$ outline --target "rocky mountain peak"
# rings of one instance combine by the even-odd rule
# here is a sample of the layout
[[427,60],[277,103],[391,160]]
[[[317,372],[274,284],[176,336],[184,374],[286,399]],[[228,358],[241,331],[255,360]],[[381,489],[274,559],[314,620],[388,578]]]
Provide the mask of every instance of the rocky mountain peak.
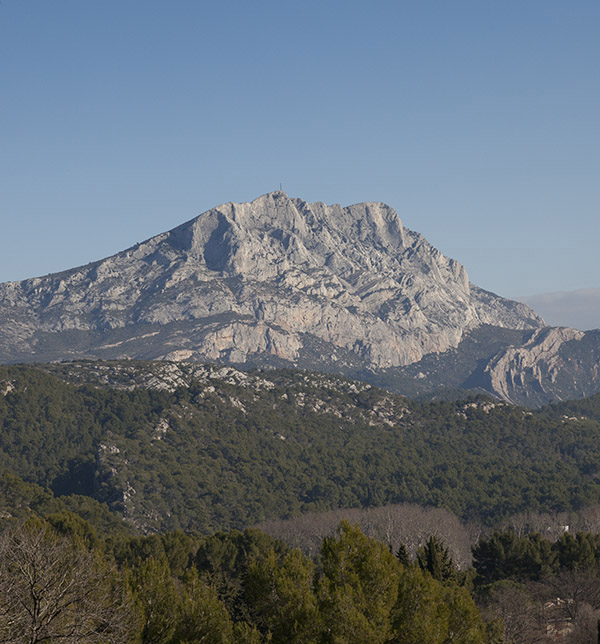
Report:
[[431,246],[421,235],[404,227],[396,212],[386,204],[370,202],[346,207],[306,202],[280,191],[264,195],[249,203],[224,203],[173,229],[104,260],[58,274],[0,286],[0,355],[3,361],[64,359],[86,357],[125,357],[206,360],[237,363],[280,364],[346,371],[388,368],[414,363],[427,353],[443,351],[458,344],[466,331],[483,324],[519,329],[540,327],[544,322],[527,306],[501,298],[471,285],[464,267]]
[[406,246],[405,232],[401,222],[394,210],[382,203],[365,203],[345,208],[338,205],[328,206],[322,203],[309,204],[302,200],[289,198],[285,192],[279,191],[264,195],[249,203],[227,203],[213,209],[176,228],[168,234],[168,241],[174,249],[187,253],[189,258],[212,271],[225,275],[265,279],[282,274],[291,269],[311,269],[328,268],[345,278],[351,277],[359,266],[367,270],[374,268],[371,261],[365,261],[370,253],[383,249],[398,253]]

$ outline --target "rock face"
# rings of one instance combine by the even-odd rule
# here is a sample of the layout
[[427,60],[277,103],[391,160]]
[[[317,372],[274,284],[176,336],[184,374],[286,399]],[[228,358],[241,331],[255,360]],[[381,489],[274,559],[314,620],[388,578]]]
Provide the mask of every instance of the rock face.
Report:
[[421,235],[405,228],[394,210],[383,203],[364,203],[344,208],[338,205],[310,204],[277,191],[249,203],[221,205],[176,228],[104,260],[58,274],[0,285],[0,360],[4,362],[89,358],[153,358],[299,366],[351,373],[400,367],[419,361],[426,354],[443,352],[458,345],[466,332],[483,324],[512,329],[536,329],[544,323],[527,305],[503,299],[470,284],[465,268],[431,246]]
[[483,386],[505,400],[529,406],[536,406],[554,401],[585,397],[597,393],[600,389],[600,332],[596,331],[583,332],[578,330],[562,327],[551,327],[535,330],[523,345],[510,345],[496,354],[485,367],[485,375],[490,381]]
[[560,368],[564,366],[560,358],[560,348],[564,343],[575,340],[579,341],[584,337],[584,333],[573,328],[553,328],[539,329],[521,346],[511,346],[497,354],[486,366],[485,371],[490,379],[490,387],[508,401],[526,384],[525,379],[535,382],[538,388],[543,390],[543,379],[547,378],[551,382],[555,382],[559,374]]

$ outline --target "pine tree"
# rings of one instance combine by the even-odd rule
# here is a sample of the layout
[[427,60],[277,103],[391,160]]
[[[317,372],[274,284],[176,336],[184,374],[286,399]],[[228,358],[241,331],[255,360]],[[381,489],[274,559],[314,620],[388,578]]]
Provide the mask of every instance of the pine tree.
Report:
[[346,520],[340,524],[336,537],[324,539],[321,550],[322,575],[318,584],[319,606],[325,627],[324,642],[328,644],[376,644],[387,642],[392,633],[391,612],[397,597],[399,576],[401,569],[398,561],[385,545],[365,536],[357,526],[351,526]]
[[215,589],[204,584],[199,578],[197,571],[193,567],[184,576],[183,585],[180,591],[181,595],[178,606],[175,633],[171,641],[173,644],[186,642],[192,644],[196,642],[204,644],[228,644],[233,641],[233,625],[224,604],[219,600]]
[[400,543],[395,555],[401,565],[406,566],[410,565],[410,559],[407,547],[404,543]]
[[457,569],[447,549],[442,542],[435,535],[431,535],[426,544],[417,551],[417,562],[421,570],[429,572],[435,580],[444,583],[457,581]]
[[279,564],[274,550],[262,561],[255,561],[250,564],[245,586],[245,598],[251,618],[263,633],[271,635],[273,644],[306,644],[317,642],[320,629],[320,620],[316,596],[313,588],[314,566],[311,560],[304,557],[299,550],[291,550]]
[[402,570],[400,577],[397,602],[393,610],[393,633],[388,644],[487,644],[488,640],[485,626],[474,602],[465,588],[454,585],[445,585],[417,566],[412,566]]

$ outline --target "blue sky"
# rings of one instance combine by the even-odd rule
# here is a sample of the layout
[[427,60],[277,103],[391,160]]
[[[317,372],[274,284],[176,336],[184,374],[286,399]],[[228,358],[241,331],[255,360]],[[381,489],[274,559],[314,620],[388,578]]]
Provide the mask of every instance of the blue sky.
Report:
[[465,265],[473,283],[506,296],[600,287],[600,1],[571,0],[459,0],[275,2],[163,0],[0,0],[0,282],[50,273],[104,257],[178,224],[224,201],[247,201],[282,186],[292,196],[346,205],[362,201],[384,201],[395,208],[406,226],[425,235],[436,247]]

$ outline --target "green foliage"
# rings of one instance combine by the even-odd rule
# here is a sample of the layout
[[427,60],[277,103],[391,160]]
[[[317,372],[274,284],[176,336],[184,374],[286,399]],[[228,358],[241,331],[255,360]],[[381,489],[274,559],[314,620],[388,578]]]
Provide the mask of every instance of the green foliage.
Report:
[[486,628],[476,606],[465,588],[454,586],[446,586],[418,567],[408,567],[403,570],[400,579],[397,602],[393,614],[393,626],[395,634],[390,641],[396,644],[444,644],[448,642],[464,644],[483,644],[488,641]]
[[481,538],[473,549],[473,564],[478,576],[477,580],[480,585],[489,584],[504,579],[510,578],[519,580],[529,578],[529,568],[526,561],[531,558],[533,554],[532,548],[539,543],[537,538],[531,548],[528,536],[519,536],[511,530],[502,532],[496,531],[488,538]]
[[126,572],[126,582],[129,590],[136,603],[139,615],[139,637],[143,644],[171,644],[178,625],[178,610],[180,603],[180,594],[165,559],[156,559],[151,557],[140,562]]
[[79,516],[73,513],[66,511],[53,514],[47,515],[46,520],[58,533],[69,537],[75,543],[90,550],[95,550],[100,551],[103,545],[97,535],[96,531],[89,523]]
[[318,585],[319,605],[322,618],[328,625],[325,641],[338,644],[382,643],[388,641],[392,631],[391,610],[397,599],[400,565],[398,561],[384,544],[368,538],[359,529],[346,522],[342,522],[335,537],[324,539],[321,551],[322,575]]
[[26,483],[19,477],[4,469],[0,474],[0,505],[3,509],[3,519],[13,518],[18,519],[41,513],[45,510],[49,512],[55,512],[63,509],[52,493],[38,485]]
[[593,575],[600,574],[600,535],[591,533],[579,532],[574,535],[568,532],[564,533],[553,543],[536,533],[519,536],[512,530],[494,532],[490,537],[480,539],[473,549],[473,565],[477,574],[476,581],[479,587],[508,579],[519,581],[539,581],[552,577],[558,573],[573,572],[583,572]]
[[188,573],[181,588],[177,613],[177,624],[172,641],[183,644],[227,644],[233,641],[234,627],[224,604],[220,601],[214,588],[208,586],[201,582],[195,570],[191,569]]
[[408,550],[404,543],[400,543],[395,555],[399,562],[402,566],[406,566],[410,565],[410,558]]
[[474,601],[466,589],[462,587],[452,587],[444,586],[442,593],[442,600],[448,609],[447,632],[444,642],[451,642],[455,644],[485,644],[488,640],[488,629],[481,616]]
[[250,563],[245,583],[244,599],[252,622],[265,634],[270,633],[272,644],[305,644],[316,643],[321,629],[321,621],[316,597],[313,586],[315,572],[313,563],[302,555],[299,550],[291,550],[281,560],[272,549],[265,558],[260,561],[255,560]]
[[256,629],[244,622],[234,623],[226,605],[220,598],[216,588],[205,583],[200,577],[191,557],[188,566],[184,569],[179,568],[183,560],[179,556],[173,559],[180,574],[178,579],[169,566],[168,555],[176,551],[183,552],[189,549],[193,541],[186,541],[185,535],[172,534],[128,540],[115,547],[116,557],[121,561],[128,589],[135,602],[138,614],[138,639],[141,644],[231,644],[237,642],[260,643],[260,637]]
[[75,515],[90,525],[90,529],[102,536],[124,537],[131,534],[134,530],[131,526],[125,523],[120,517],[109,511],[108,507],[89,497],[78,495],[55,497],[51,491],[33,483],[27,483],[17,476],[7,470],[0,472],[0,522],[11,522],[33,516],[48,517],[55,515]]
[[[206,534],[252,524],[268,519],[343,507],[364,507],[404,502],[443,507],[463,517],[478,516],[488,523],[522,510],[545,511],[574,509],[596,502],[600,492],[600,448],[597,441],[600,419],[596,398],[532,412],[479,397],[464,401],[420,403],[330,376],[297,372],[268,372],[272,387],[242,386],[214,378],[208,384],[197,380],[172,392],[137,388],[124,390],[93,384],[70,384],[38,367],[3,367],[0,380],[12,386],[0,399],[0,465],[27,482],[49,488],[55,493],[0,484],[0,496],[4,495],[15,516],[69,510],[92,522],[100,535],[118,529],[109,520],[108,511],[129,517],[144,532],[181,530]],[[130,362],[128,374],[152,365]],[[68,372],[68,366],[55,365],[50,369],[59,374]],[[91,496],[101,504],[85,504]]]
[[180,531],[173,531],[161,535],[161,539],[165,555],[171,571],[174,576],[181,578],[190,569],[194,562],[201,540],[193,536],[184,533]]
[[552,547],[553,551],[556,555],[560,570],[575,571],[589,571],[595,573],[600,572],[600,535],[595,535],[590,533],[578,532],[575,536],[570,533],[564,533]]
[[458,571],[447,549],[444,545],[435,535],[431,535],[426,544],[417,550],[417,563],[422,570],[429,572],[434,579],[443,583],[450,583],[458,581]]
[[556,568],[556,554],[549,541],[543,538],[537,533],[519,536],[512,530],[501,532],[496,531],[488,538],[482,538],[473,549],[473,564],[478,575],[477,580],[479,584],[488,584],[504,579],[526,580],[537,581],[555,572]]
[[[222,533],[203,539],[197,557],[185,558],[198,542],[180,533],[125,540],[112,546],[121,568],[111,562],[111,543],[94,536],[93,529],[77,516],[61,513],[45,521],[36,517],[0,530],[0,635],[17,644],[59,640],[71,644],[245,644],[373,644],[382,643],[413,644],[485,644],[487,635],[479,613],[465,588],[442,584],[416,566],[402,566],[386,545],[365,536],[358,528],[342,522],[335,536],[323,540],[319,565],[257,531]],[[237,587],[234,603],[222,596],[213,579],[224,579]],[[57,606],[53,619],[27,608],[40,597],[42,606]],[[33,614],[40,626],[39,636],[31,640],[28,628]],[[177,576],[168,563],[169,552],[177,568]],[[15,638],[15,624],[23,631]],[[196,562],[204,563],[199,574]]]
[[115,559],[120,566],[134,567],[144,561],[151,559],[159,561],[165,560],[167,566],[166,555],[162,539],[160,535],[150,535],[146,536],[139,536],[119,539],[114,542],[112,548]]
[[220,532],[203,540],[200,544],[195,557],[195,564],[201,579],[216,589],[220,598],[224,601],[230,612],[236,619],[246,618],[246,606],[243,600],[244,582],[252,565],[274,556],[279,559],[289,551],[288,545],[264,533],[254,529],[248,529],[242,532],[235,530],[228,533]]

